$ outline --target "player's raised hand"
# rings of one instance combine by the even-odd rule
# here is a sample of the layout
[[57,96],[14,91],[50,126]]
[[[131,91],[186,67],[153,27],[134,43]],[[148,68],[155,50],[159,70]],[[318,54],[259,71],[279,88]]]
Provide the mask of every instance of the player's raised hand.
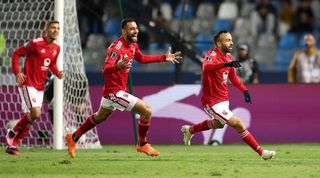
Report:
[[180,62],[183,58],[182,59],[181,53],[180,51],[173,53],[171,52],[171,48],[170,46],[166,54],[166,60],[167,62],[171,62],[172,64],[179,63],[180,63]]
[[119,58],[119,59],[116,65],[117,65],[118,69],[129,68],[132,66],[132,62],[131,64],[130,60],[128,60],[126,56],[124,58],[121,54]]
[[56,76],[60,79],[62,79],[64,76],[64,72],[63,71],[59,71],[58,75]]
[[21,72],[17,74],[16,77],[16,82],[19,84],[21,84],[25,82],[27,76]]

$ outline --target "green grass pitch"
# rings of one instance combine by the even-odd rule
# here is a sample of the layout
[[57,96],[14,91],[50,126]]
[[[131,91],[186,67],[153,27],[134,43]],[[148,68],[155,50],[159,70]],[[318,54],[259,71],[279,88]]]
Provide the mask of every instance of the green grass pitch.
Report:
[[135,151],[135,147],[126,145],[106,145],[101,149],[79,149],[76,153],[76,158],[70,159],[64,150],[54,150],[41,148],[21,149],[24,156],[19,157],[6,154],[3,147],[0,154],[0,177],[9,178],[13,178],[21,177],[25,178],[56,177],[76,178],[89,177],[110,177],[119,178],[126,177],[151,178],[162,177],[166,178],[173,177],[203,177],[258,178],[262,177],[271,178],[309,178],[320,178],[320,144],[292,144],[270,145],[262,145],[269,149],[273,149],[277,151],[276,157],[270,161],[264,161],[246,145],[242,144],[240,145],[227,145],[215,146],[193,145],[189,147],[181,145],[153,145],[162,153],[157,157],[148,157]]

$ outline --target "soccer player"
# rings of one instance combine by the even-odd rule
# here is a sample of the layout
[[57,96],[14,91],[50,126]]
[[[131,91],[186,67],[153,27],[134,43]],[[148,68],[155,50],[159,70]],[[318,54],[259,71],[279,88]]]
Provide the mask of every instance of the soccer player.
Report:
[[240,119],[240,118],[232,113],[229,108],[228,83],[228,78],[244,95],[245,101],[251,103],[251,98],[247,88],[238,78],[235,68],[241,67],[240,61],[235,61],[230,53],[231,53],[233,45],[232,37],[230,33],[226,31],[219,31],[214,37],[215,48],[207,51],[203,60],[202,73],[202,90],[203,94],[201,99],[204,110],[213,118],[191,126],[187,125],[182,126],[181,130],[184,135],[183,142],[189,146],[192,138],[195,133],[206,130],[213,129],[223,128],[225,124],[227,124],[232,127],[238,132],[241,139],[257,152],[264,160],[271,159],[276,154],[275,151],[270,151],[266,150],[259,145],[251,133],[246,128],[244,124]]
[[98,124],[104,121],[117,109],[121,111],[131,111],[139,114],[140,118],[138,124],[138,132],[139,136],[137,145],[136,146],[136,150],[150,156],[157,156],[161,153],[153,148],[147,141],[147,135],[151,122],[151,107],[142,100],[126,92],[126,88],[128,75],[134,59],[139,63],[171,62],[173,64],[178,63],[182,59],[181,52],[171,53],[170,47],[166,54],[162,55],[146,55],[142,54],[137,43],[139,30],[137,25],[134,19],[127,18],[122,20],[121,25],[121,31],[122,35],[111,44],[107,49],[105,61],[102,71],[105,81],[103,91],[103,96],[100,103],[100,106],[97,112],[87,118],[84,122],[74,133],[66,135],[66,140],[70,156],[75,157],[76,144],[80,137],[89,130],[93,128]]
[[[58,56],[60,51],[60,47],[55,40],[59,33],[59,21],[49,21],[46,25],[45,31],[46,35],[36,39],[33,39],[27,42],[22,46],[15,50],[12,55],[12,69],[17,81],[22,101],[22,106],[25,112],[13,129],[9,130],[6,136],[7,147],[6,150],[7,154],[22,155],[17,148],[21,141],[25,138],[35,121],[40,117],[46,78],[48,75],[49,70],[60,79],[64,76],[63,71],[59,71],[56,64]],[[19,58],[25,55],[24,72],[21,71],[19,65]]]

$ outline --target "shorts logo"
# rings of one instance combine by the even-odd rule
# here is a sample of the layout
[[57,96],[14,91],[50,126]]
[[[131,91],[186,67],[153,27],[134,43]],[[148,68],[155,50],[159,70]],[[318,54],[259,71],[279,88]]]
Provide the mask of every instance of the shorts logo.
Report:
[[127,98],[130,96],[126,93],[123,93],[123,96]]
[[222,114],[226,116],[228,114],[225,110],[221,112],[223,113]]
[[32,98],[32,101],[35,102],[37,101],[36,98]]

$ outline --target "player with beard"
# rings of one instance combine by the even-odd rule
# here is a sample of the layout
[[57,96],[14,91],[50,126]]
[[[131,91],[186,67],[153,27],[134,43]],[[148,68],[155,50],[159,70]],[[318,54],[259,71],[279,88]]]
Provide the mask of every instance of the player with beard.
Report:
[[[25,113],[14,127],[7,134],[6,139],[8,146],[6,150],[7,153],[17,155],[21,155],[17,148],[21,141],[26,137],[34,122],[40,118],[46,79],[47,78],[49,70],[60,79],[64,76],[63,71],[59,71],[56,64],[58,56],[61,48],[55,40],[59,34],[60,27],[58,21],[49,21],[46,26],[45,33],[46,31],[46,36],[31,40],[27,42],[22,46],[15,50],[12,55],[12,70],[15,75],[22,101],[22,106]],[[26,57],[24,64],[24,70],[21,72],[19,65],[19,60],[22,55]]]
[[98,111],[87,118],[84,122],[74,133],[66,135],[66,139],[70,156],[75,157],[76,144],[80,137],[88,131],[107,119],[116,109],[123,111],[131,111],[141,115],[138,124],[138,132],[139,136],[137,145],[136,146],[136,150],[150,156],[157,156],[161,153],[153,148],[147,141],[147,135],[151,122],[151,107],[146,103],[140,99],[126,92],[126,89],[128,74],[131,68],[133,60],[143,64],[149,63],[166,62],[170,62],[173,64],[178,63],[182,59],[181,52],[171,53],[170,47],[166,54],[162,55],[146,55],[142,54],[137,43],[139,30],[135,20],[131,19],[123,19],[121,23],[121,29],[122,35],[109,46],[106,53],[105,63],[102,72],[105,81],[104,83],[103,94]]
[[226,31],[219,31],[214,37],[215,48],[208,51],[207,52],[203,60],[202,73],[202,92],[203,94],[201,100],[204,109],[212,119],[207,120],[191,126],[187,125],[182,126],[181,130],[184,135],[184,143],[189,146],[191,139],[195,133],[206,130],[223,128],[225,124],[226,124],[232,127],[238,132],[241,139],[257,152],[264,160],[271,159],[276,154],[275,151],[264,150],[257,142],[251,133],[246,128],[240,118],[232,113],[229,108],[228,83],[228,78],[232,84],[238,88],[244,95],[245,101],[251,103],[251,98],[247,88],[238,78],[235,68],[241,67],[240,61],[235,61],[230,53],[231,53],[233,45],[232,37],[230,33]]

